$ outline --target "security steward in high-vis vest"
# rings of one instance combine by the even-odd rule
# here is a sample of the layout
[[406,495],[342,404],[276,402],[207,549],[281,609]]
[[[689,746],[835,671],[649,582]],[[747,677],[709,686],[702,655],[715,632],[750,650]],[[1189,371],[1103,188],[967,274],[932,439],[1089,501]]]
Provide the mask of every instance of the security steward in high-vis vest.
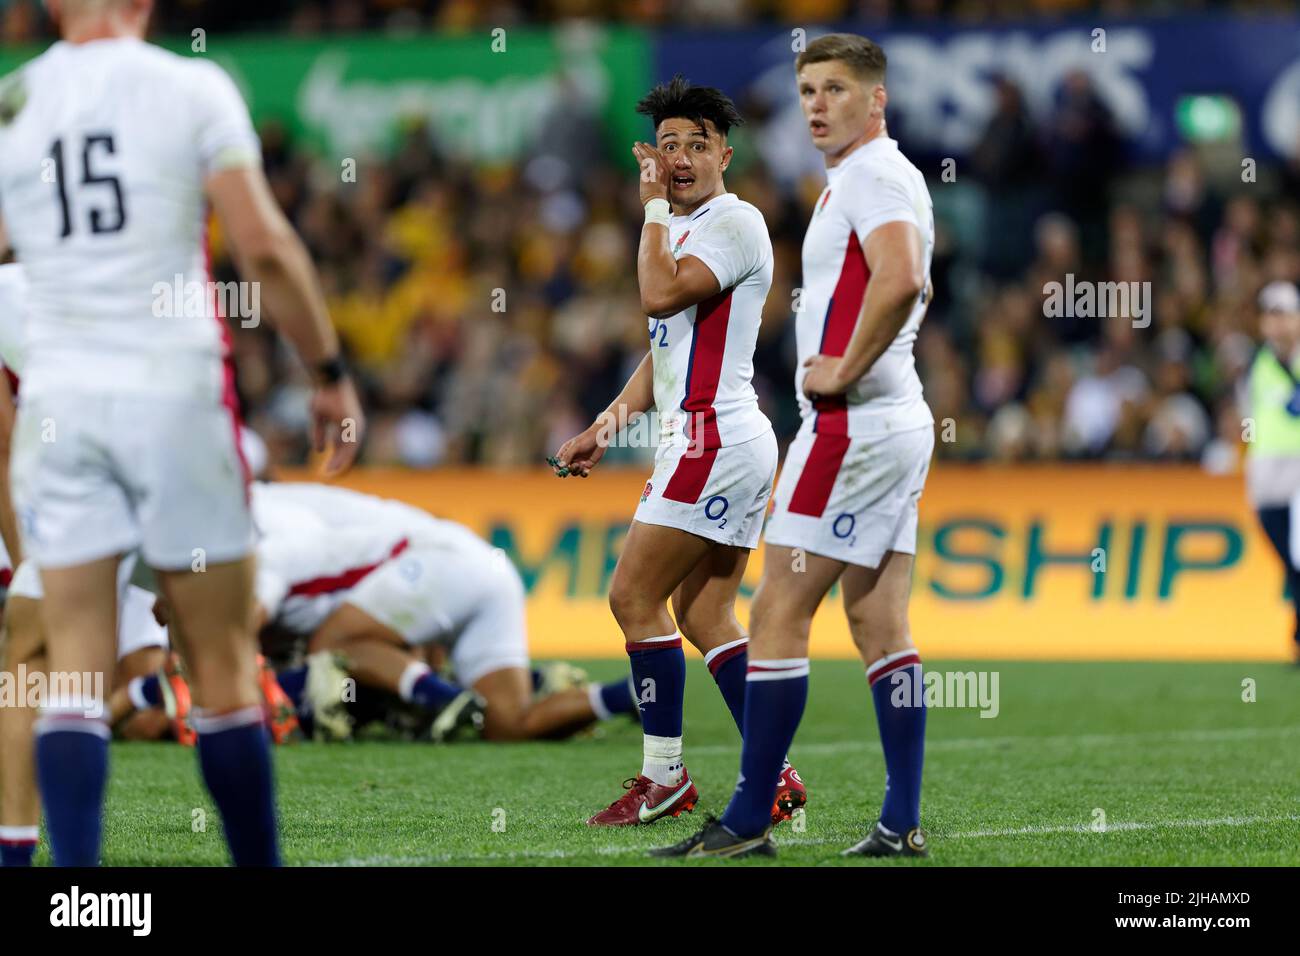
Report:
[[1259,331],[1262,342],[1247,376],[1247,416],[1253,420],[1253,435],[1247,445],[1245,472],[1248,497],[1272,545],[1282,562],[1296,615],[1294,635],[1297,659],[1300,663],[1300,533],[1300,291],[1290,282],[1276,281],[1264,287],[1259,296]]

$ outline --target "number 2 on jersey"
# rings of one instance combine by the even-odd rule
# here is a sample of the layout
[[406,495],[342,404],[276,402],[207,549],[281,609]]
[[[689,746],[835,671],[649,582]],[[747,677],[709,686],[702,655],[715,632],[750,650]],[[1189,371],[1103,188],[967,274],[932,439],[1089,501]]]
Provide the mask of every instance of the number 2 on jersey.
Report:
[[[668,326],[666,321],[655,319],[654,324],[649,330],[649,334],[652,344],[662,347],[667,345]],[[654,341],[658,335],[658,342]]]
[[[102,186],[111,188],[116,209],[107,217],[103,208],[90,207],[88,217],[91,234],[109,234],[121,231],[126,224],[126,212],[123,189],[117,176],[95,175],[92,171],[92,153],[97,146],[109,155],[117,154],[112,133],[88,134],[84,137],[81,154],[82,161],[80,187]],[[61,239],[69,238],[73,232],[73,214],[66,176],[65,148],[63,139],[59,138],[51,145],[51,156],[53,160],[56,185],[62,218]]]

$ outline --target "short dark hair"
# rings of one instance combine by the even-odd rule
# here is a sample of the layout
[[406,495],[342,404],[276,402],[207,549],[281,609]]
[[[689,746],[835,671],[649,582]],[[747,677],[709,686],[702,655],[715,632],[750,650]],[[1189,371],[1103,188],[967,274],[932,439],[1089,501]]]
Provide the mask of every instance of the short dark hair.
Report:
[[860,79],[882,83],[885,79],[887,60],[883,49],[873,41],[860,35],[844,33],[834,33],[821,36],[810,42],[805,50],[798,55],[795,64],[796,73],[808,64],[842,60]]
[[671,81],[657,85],[637,104],[636,111],[651,118],[656,130],[663,121],[670,118],[682,118],[694,121],[703,129],[705,120],[709,120],[721,135],[725,136],[733,126],[743,125],[744,121],[731,99],[721,91],[712,87],[694,86],[680,74],[676,74]]

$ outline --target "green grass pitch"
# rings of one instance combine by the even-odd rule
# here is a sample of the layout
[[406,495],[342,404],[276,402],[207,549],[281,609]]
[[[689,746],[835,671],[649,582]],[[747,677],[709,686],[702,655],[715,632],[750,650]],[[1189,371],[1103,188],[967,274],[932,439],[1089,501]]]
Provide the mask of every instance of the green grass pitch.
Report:
[[[998,671],[1001,712],[991,720],[973,710],[931,709],[922,819],[931,836],[932,858],[919,865],[1296,865],[1300,858],[1300,671],[1277,663],[1055,663],[934,661],[933,669]],[[285,859],[294,865],[646,865],[645,848],[680,840],[725,805],[738,769],[739,737],[706,670],[695,660],[687,677],[686,760],[703,798],[697,812],[644,827],[615,830],[587,828],[584,818],[610,801],[640,764],[639,729],[626,719],[604,724],[597,736],[563,743],[426,745],[382,742],[280,747],[276,752]],[[721,865],[838,865],[838,850],[856,841],[879,808],[884,774],[870,699],[861,668],[853,662],[813,662],[810,703],[792,754],[811,792],[801,832],[786,822],[777,830],[778,859]],[[217,819],[199,782],[193,753],[172,744],[115,744],[106,825],[105,864],[221,864],[225,858]],[[622,668],[617,660],[586,663],[593,676],[613,680]],[[848,861],[848,865],[918,865],[916,861]],[[1243,702],[1243,680],[1252,679],[1256,701]],[[206,829],[195,830],[199,810],[206,811]]]

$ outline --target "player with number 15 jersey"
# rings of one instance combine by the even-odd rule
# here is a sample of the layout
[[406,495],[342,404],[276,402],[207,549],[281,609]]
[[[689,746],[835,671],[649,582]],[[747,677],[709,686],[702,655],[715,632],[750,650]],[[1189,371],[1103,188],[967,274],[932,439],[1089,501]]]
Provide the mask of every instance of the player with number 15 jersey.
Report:
[[[23,393],[14,431],[11,482],[24,551],[39,567],[45,599],[41,609],[52,671],[105,674],[116,656],[116,576],[123,557],[139,549],[170,605],[194,690],[200,763],[235,863],[269,865],[279,862],[270,760],[264,735],[252,614],[252,530],[224,324],[216,309],[207,263],[208,209],[214,210],[244,279],[260,288],[257,298],[318,378],[311,409],[319,448],[334,433],[332,469],[340,472],[353,461],[364,422],[308,254],[270,194],[250,116],[232,81],[215,64],[152,47],[143,40],[152,10],[151,0],[53,0],[48,5],[62,39],[0,82],[0,252],[10,243],[30,286]],[[97,864],[109,737],[98,690],[85,688],[46,703],[36,733],[36,758],[54,862],[59,865]]]

